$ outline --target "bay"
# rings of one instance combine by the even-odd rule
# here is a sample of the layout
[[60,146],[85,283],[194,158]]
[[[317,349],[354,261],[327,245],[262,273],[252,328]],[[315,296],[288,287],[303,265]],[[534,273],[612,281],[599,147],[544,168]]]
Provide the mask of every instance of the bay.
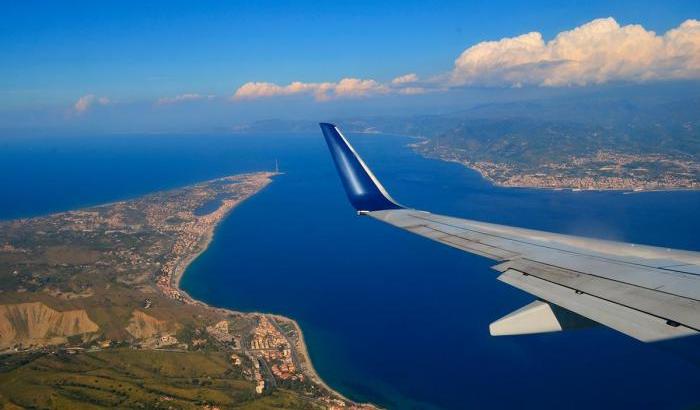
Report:
[[[0,218],[26,217],[127,198],[233,173],[272,169],[278,159],[282,173],[272,185],[237,208],[218,228],[212,244],[187,270],[181,285],[194,297],[211,304],[239,310],[272,312],[292,317],[301,323],[315,367],[328,384],[352,398],[394,408],[509,408],[516,407],[577,408],[595,407],[684,408],[700,403],[698,365],[663,345],[646,345],[603,327],[556,334],[495,338],[488,335],[488,323],[532,301],[532,297],[497,281],[489,260],[451,249],[355,214],[348,203],[320,135],[277,135],[235,136],[147,136],[7,138],[0,141]],[[421,158],[405,146],[411,139],[396,136],[350,135],[353,143],[395,198],[408,205],[450,215],[544,230],[700,251],[697,234],[700,230],[700,192],[664,192],[642,193],[553,191],[497,188],[460,165]]]

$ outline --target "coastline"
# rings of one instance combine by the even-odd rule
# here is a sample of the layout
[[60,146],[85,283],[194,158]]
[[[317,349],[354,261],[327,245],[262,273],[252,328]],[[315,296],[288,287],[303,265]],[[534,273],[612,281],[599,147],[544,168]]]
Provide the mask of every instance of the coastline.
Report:
[[320,376],[313,365],[303,334],[301,327],[296,320],[279,314],[256,312],[243,312],[215,306],[194,298],[181,287],[181,281],[188,268],[199,256],[205,252],[213,241],[216,230],[222,221],[228,217],[233,210],[248,199],[259,193],[272,183],[272,177],[282,175],[282,173],[269,172],[265,174],[267,181],[255,192],[245,198],[235,201],[224,201],[216,212],[223,210],[220,215],[207,231],[206,234],[198,244],[197,251],[180,260],[170,279],[170,286],[178,291],[184,303],[193,304],[214,310],[235,314],[245,314],[260,315],[290,323],[294,326],[297,334],[296,343],[291,343],[297,352],[303,359],[303,374],[315,383],[340,399],[357,405],[363,408],[380,409],[372,403],[357,403],[330,387]]
[[415,153],[424,158],[459,164],[476,172],[485,180],[496,187],[503,188],[530,189],[560,191],[583,192],[619,192],[625,194],[655,192],[699,191],[700,187],[675,186],[665,186],[644,188],[639,186],[617,187],[580,187],[568,185],[556,186],[529,185],[527,184],[506,184],[494,178],[486,171],[463,160],[455,158],[445,158],[437,154],[422,151],[418,149],[421,145],[428,143],[430,138],[422,136],[412,136],[422,141],[408,144],[406,145]]
[[[294,326],[298,336],[295,346],[304,358],[304,372],[316,383],[320,385],[340,398],[349,402],[355,402],[329,386],[320,376],[313,365],[313,363],[308,352],[308,348],[303,335],[301,327],[296,320],[277,314],[272,313],[252,312],[290,323]],[[361,406],[379,409],[374,404],[368,403],[356,403]]]
[[[438,156],[430,156],[414,149],[412,150],[425,158],[439,160],[439,161],[455,163],[476,172],[485,180],[494,186],[501,188],[528,189],[559,191],[584,192],[619,192],[625,194],[657,192],[699,191],[700,188],[684,187],[668,187],[648,188],[631,187],[609,188],[590,188],[588,187],[582,188],[571,186],[546,186],[519,184],[505,184],[495,179],[481,169],[459,160],[453,159],[445,159]],[[411,148],[415,147],[408,144]]]
[[[220,212],[219,218],[210,226],[205,235],[197,245],[198,250],[179,261],[170,279],[170,286],[178,291],[186,302],[197,304],[210,308],[219,309],[191,297],[186,291],[181,288],[181,280],[190,264],[196,260],[199,256],[207,250],[213,239],[216,230],[222,221],[227,218],[233,210],[248,199],[261,192],[272,182],[271,178],[283,174],[278,172],[263,172],[267,180],[258,190],[245,198],[235,201],[228,200],[222,201],[222,205],[211,214]],[[241,312],[230,311],[236,313],[243,313]]]

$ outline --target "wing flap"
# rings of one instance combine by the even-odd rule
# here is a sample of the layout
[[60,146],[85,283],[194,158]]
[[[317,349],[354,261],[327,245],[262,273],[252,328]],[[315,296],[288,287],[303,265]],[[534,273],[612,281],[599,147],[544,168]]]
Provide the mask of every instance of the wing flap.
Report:
[[700,315],[696,312],[700,311],[700,303],[695,300],[655,290],[590,275],[532,261],[525,259],[518,259],[495,266],[496,270],[503,271],[512,270],[528,274],[543,280],[574,290],[660,317],[686,326],[695,329],[700,329]]
[[529,254],[528,258],[542,263],[615,281],[622,282],[649,289],[653,289],[663,292],[676,294],[687,298],[694,299],[700,295],[700,281],[696,275],[677,272],[664,271],[657,268],[651,268],[645,265],[634,264],[607,258],[586,255],[581,253],[565,252],[554,250],[540,251]]
[[636,310],[584,293],[577,293],[576,291],[512,269],[508,269],[497,278],[503,282],[557,305],[607,326],[644,342],[651,342],[698,334],[698,332],[682,325],[669,325],[664,319]]

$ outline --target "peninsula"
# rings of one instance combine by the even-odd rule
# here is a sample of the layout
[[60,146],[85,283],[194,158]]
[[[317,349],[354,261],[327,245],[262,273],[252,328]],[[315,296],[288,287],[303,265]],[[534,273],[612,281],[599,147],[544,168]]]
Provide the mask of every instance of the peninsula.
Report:
[[179,281],[187,266],[207,248],[216,227],[234,207],[269,185],[276,173],[262,172],[225,177],[125,201],[39,217],[0,222],[0,404],[7,408],[211,408],[374,408],[351,402],[325,385],[313,368],[297,322],[278,315],[238,312],[212,307],[195,300],[179,288]]

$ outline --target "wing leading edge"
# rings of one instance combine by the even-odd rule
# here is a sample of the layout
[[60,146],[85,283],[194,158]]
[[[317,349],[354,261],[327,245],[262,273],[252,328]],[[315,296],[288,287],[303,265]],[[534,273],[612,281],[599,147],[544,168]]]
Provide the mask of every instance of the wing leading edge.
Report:
[[493,268],[501,273],[498,279],[535,296],[540,300],[520,309],[493,323],[490,330],[493,335],[537,333],[585,326],[589,320],[605,325],[644,342],[650,342],[698,334],[700,330],[700,253],[578,237],[512,227],[438,215],[403,207],[394,201],[335,125],[323,123],[321,128],[351,203],[359,213],[458,249],[498,261]]

